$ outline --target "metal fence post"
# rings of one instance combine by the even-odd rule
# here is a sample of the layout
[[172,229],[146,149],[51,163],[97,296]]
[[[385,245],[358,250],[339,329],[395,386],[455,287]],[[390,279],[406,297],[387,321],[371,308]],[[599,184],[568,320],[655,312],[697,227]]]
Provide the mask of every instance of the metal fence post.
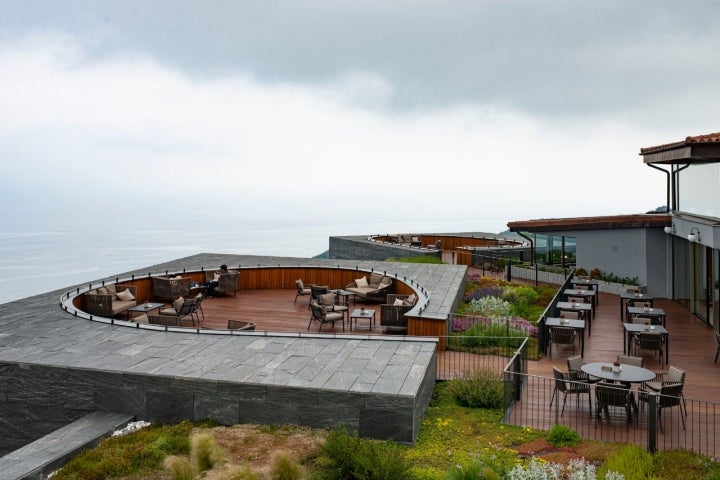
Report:
[[647,448],[650,453],[655,453],[657,450],[657,401],[658,397],[656,394],[648,393],[642,393],[647,396],[648,400],[647,426],[648,424],[648,446]]

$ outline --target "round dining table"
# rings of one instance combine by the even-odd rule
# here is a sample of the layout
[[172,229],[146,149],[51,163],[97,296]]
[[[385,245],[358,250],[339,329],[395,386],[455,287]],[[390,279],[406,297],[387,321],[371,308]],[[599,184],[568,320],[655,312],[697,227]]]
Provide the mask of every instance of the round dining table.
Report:
[[592,362],[581,365],[581,369],[589,375],[612,381],[620,382],[625,384],[638,383],[649,381],[655,378],[656,374],[652,371],[643,367],[625,364],[621,364],[620,371],[616,372],[612,371],[613,362]]

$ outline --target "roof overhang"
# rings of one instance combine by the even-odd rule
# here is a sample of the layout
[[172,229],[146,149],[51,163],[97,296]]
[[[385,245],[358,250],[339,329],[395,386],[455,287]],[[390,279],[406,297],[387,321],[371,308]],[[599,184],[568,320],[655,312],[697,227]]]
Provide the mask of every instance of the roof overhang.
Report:
[[510,231],[521,232],[545,233],[563,231],[601,230],[614,229],[643,228],[661,228],[671,224],[671,216],[665,212],[660,214],[639,214],[608,216],[547,219],[543,219],[509,222],[507,225]]
[[714,163],[720,162],[720,132],[710,134],[695,136],[688,136],[685,140],[651,147],[641,148],[640,154],[643,158],[644,163],[651,164],[691,164]]

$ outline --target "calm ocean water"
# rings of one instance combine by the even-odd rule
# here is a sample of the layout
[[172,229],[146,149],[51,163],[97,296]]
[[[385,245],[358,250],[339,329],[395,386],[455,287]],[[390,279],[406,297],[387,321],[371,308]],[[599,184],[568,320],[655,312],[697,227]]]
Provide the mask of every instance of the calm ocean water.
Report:
[[114,230],[103,229],[99,231],[90,227],[72,229],[35,230],[27,227],[13,232],[0,233],[0,304],[128,271],[200,253],[221,253],[299,257],[313,257],[327,250],[329,236],[408,232],[428,233],[435,232],[479,232],[498,233],[506,228],[501,221],[489,222],[434,222],[406,224],[357,224],[261,226],[253,225],[227,227],[209,225],[189,230],[180,225],[178,229],[157,228],[149,224]]

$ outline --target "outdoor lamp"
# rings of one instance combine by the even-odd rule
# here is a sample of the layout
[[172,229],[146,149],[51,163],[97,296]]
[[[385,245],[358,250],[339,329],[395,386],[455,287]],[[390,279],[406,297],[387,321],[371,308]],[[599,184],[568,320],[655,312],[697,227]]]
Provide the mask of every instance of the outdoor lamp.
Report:
[[670,225],[672,226],[668,226],[664,227],[664,232],[667,234],[675,233],[675,231],[674,224]]
[[687,237],[689,242],[693,242],[700,241],[700,232],[698,228],[696,227],[692,227],[690,232]]

